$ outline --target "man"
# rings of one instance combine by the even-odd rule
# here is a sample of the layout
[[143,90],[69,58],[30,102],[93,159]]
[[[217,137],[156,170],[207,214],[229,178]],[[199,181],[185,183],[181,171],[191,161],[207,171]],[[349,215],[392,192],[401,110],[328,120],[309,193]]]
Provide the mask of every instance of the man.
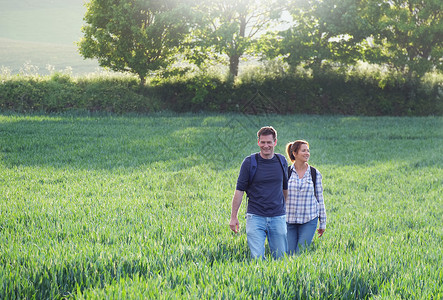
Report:
[[[287,162],[284,156],[273,152],[277,142],[277,132],[272,126],[263,127],[257,132],[258,142],[260,152],[252,155],[245,158],[241,166],[236,188],[233,198],[230,225],[230,229],[237,233],[239,229],[238,213],[245,190],[249,200],[247,205],[246,224],[247,241],[253,258],[264,258],[265,254],[265,240],[267,239],[272,254],[274,258],[279,258],[285,255],[287,248],[287,229],[285,215],[285,200],[287,196]],[[252,179],[249,174],[253,175]]]

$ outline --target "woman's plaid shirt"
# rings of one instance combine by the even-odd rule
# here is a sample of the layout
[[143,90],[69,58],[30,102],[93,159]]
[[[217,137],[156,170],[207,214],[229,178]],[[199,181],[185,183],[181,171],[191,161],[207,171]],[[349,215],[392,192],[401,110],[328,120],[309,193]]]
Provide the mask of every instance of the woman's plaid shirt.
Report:
[[293,166],[291,166],[291,176],[288,182],[288,198],[286,202],[286,222],[294,224],[303,224],[312,220],[318,216],[321,230],[326,228],[326,211],[323,196],[322,177],[319,171],[317,169],[316,184],[316,195],[314,195],[314,187],[309,166],[302,179],[300,179]]

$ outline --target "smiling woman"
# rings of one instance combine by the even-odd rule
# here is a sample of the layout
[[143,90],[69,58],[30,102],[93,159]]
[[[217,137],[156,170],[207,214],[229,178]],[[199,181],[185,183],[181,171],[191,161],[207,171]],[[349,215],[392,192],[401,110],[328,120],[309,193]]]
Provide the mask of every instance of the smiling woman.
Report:
[[288,195],[286,203],[286,216],[288,231],[288,250],[290,254],[296,254],[311,245],[318,223],[320,224],[318,232],[320,238],[326,230],[326,213],[323,195],[322,175],[319,171],[308,164],[310,156],[309,143],[303,140],[298,140],[287,144],[287,155],[293,164],[288,171]]

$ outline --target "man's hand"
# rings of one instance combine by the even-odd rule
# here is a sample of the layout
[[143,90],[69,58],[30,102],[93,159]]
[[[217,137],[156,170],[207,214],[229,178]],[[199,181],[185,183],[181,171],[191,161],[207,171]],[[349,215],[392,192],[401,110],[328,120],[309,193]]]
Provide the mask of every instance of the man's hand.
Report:
[[317,230],[318,234],[318,237],[321,237],[325,231],[325,229],[319,229]]
[[232,206],[230,223],[229,225],[231,230],[235,232],[236,233],[238,233],[239,229],[238,213],[242,200],[244,192],[244,191],[235,190],[232,202]]
[[238,233],[239,227],[239,223],[238,218],[231,218],[230,224],[229,225],[231,230],[235,232],[236,233]]

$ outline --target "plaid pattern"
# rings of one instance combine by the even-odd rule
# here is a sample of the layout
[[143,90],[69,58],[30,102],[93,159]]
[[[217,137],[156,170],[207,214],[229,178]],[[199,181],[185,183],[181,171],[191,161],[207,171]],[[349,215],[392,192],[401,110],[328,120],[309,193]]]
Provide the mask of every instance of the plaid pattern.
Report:
[[287,223],[303,224],[312,220],[318,216],[321,230],[326,228],[326,211],[323,196],[322,177],[319,171],[317,169],[316,188],[316,195],[314,195],[314,187],[309,166],[303,177],[300,180],[293,166],[291,168],[292,173],[288,183],[288,198],[286,202],[286,219]]

